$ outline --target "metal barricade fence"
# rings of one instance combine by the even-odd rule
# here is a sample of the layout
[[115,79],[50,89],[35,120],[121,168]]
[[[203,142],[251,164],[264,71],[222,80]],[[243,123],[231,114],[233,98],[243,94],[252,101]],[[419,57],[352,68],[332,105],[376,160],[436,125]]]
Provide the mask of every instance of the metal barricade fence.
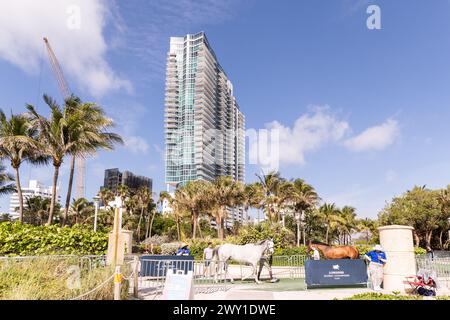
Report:
[[187,274],[190,270],[193,274],[195,293],[210,293],[227,289],[227,279],[226,264],[222,262],[217,262],[201,260],[177,260],[163,259],[159,260],[151,259],[146,259],[145,257],[140,259],[139,276],[139,290],[143,290],[150,294],[161,294],[165,284],[167,272],[170,270],[177,272],[181,271]]
[[418,272],[420,269],[432,271],[436,273],[438,286],[443,287],[450,289],[450,257],[440,258],[433,258],[426,256],[417,256],[416,258],[417,268]]

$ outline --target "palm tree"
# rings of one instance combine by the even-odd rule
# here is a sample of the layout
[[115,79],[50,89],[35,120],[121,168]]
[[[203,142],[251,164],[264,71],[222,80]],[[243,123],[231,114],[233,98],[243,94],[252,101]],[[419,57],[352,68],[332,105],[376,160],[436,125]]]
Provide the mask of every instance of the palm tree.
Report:
[[[178,241],[181,241],[181,232],[180,223],[182,216],[182,210],[179,205],[179,204],[176,200],[169,192],[164,191],[160,193],[160,194],[158,202],[161,203],[165,200],[167,200],[169,204],[170,208],[172,208],[172,214],[174,215],[174,219],[176,224],[177,232],[177,237]],[[149,236],[149,232],[147,232],[147,234],[146,238],[150,237]]]
[[0,166],[0,196],[6,195],[12,193],[16,191],[16,187],[14,183],[10,183],[14,181],[14,177],[11,174],[7,173],[5,168],[1,163]]
[[344,206],[340,211],[340,215],[344,220],[345,221],[341,228],[342,230],[342,240],[345,245],[350,244],[351,240],[351,235],[353,231],[356,227],[357,226],[356,219],[356,212],[355,214],[356,209],[350,206]]
[[101,201],[104,207],[106,208],[108,207],[108,203],[114,200],[114,194],[110,189],[106,188],[102,188],[97,194]]
[[87,155],[94,154],[98,149],[108,150],[112,150],[115,143],[123,143],[122,138],[117,134],[105,131],[114,126],[111,118],[106,117],[104,110],[100,107],[93,103],[81,103],[80,99],[74,96],[65,100],[65,111],[68,115],[79,119],[79,125],[73,128],[79,131],[71,135],[76,141],[71,151],[72,157],[70,166],[70,170],[68,188],[64,213],[63,223],[64,225],[67,218],[67,213],[69,209],[73,183],[73,179],[75,167],[75,161],[76,157],[84,157]]
[[329,239],[330,232],[336,228],[341,224],[345,223],[345,221],[340,215],[340,211],[336,206],[335,204],[328,204],[326,203],[320,207],[319,210],[319,215],[323,221],[326,227],[326,233],[325,242],[329,244],[330,237]]
[[446,189],[444,189],[440,190],[438,197],[438,201],[440,206],[441,206],[441,216],[439,226],[440,230],[439,237],[439,241],[440,247],[443,251],[447,245],[450,241],[450,238],[448,239],[446,244],[444,244],[443,240],[443,236],[446,231],[447,233],[450,228],[450,185],[448,185]]
[[368,218],[364,218],[366,219],[361,219],[357,221],[357,230],[360,232],[364,233],[365,235],[366,244],[369,244],[370,239],[370,235],[371,235],[375,227],[375,222],[372,220]]
[[130,190],[128,186],[123,184],[122,184],[118,186],[115,195],[121,198],[122,206],[126,203],[125,202],[126,198],[130,196]]
[[243,203],[244,186],[239,182],[235,181],[232,177],[226,176],[221,176],[214,181],[212,185],[209,202],[213,204],[214,210],[213,210],[216,222],[216,225],[219,239],[224,240],[225,231],[225,223],[228,216],[228,208],[233,207],[239,205]]
[[71,114],[68,110],[63,110],[53,99],[44,94],[44,102],[50,107],[51,111],[50,115],[48,119],[38,114],[35,108],[31,105],[26,105],[32,118],[32,122],[35,128],[39,130],[39,147],[43,155],[51,157],[54,169],[51,202],[49,215],[47,225],[52,224],[55,211],[57,186],[59,175],[59,171],[65,156],[73,152],[78,139],[76,136],[81,134],[79,128],[83,124],[80,118]]
[[174,201],[177,203],[178,209],[189,212],[191,216],[191,224],[192,228],[191,230],[193,239],[195,239],[197,234],[198,219],[202,211],[206,210],[206,206],[211,199],[207,197],[207,193],[210,189],[208,186],[210,183],[202,180],[188,182],[185,186],[177,189],[175,193],[175,197]]
[[80,223],[80,219],[83,219],[83,222],[91,216],[94,210],[93,203],[89,202],[87,199],[83,198],[78,198],[80,199],[74,199],[69,211],[70,215],[75,217],[74,225]]
[[254,208],[258,210],[262,207],[262,203],[264,196],[263,191],[261,187],[261,184],[257,183],[252,183],[254,184],[249,184],[245,185],[243,195],[243,202],[244,210],[246,213],[246,217],[245,221],[249,219],[248,215],[248,211],[250,208]]
[[48,219],[48,215],[50,206],[50,198],[43,198],[40,196],[36,197],[26,197],[25,200],[26,205],[24,208],[24,221],[28,221],[29,224],[34,225],[42,225]]
[[289,201],[293,202],[293,207],[295,212],[295,216],[297,224],[297,245],[301,244],[300,243],[300,225],[302,225],[303,241],[305,246],[306,242],[305,227],[301,222],[305,220],[304,215],[305,211],[309,210],[315,207],[319,201],[319,197],[317,193],[312,186],[308,184],[302,179],[295,179],[291,184],[289,191]]
[[[152,201],[152,195],[150,189],[147,187],[142,187],[140,188],[139,188],[136,194],[138,205],[139,206],[141,210],[138,224],[137,231],[139,241],[141,240],[140,233],[142,220],[144,215],[144,210],[147,209]],[[153,223],[153,217],[151,220],[151,224]],[[151,230],[151,225],[150,227]]]
[[279,172],[271,172],[266,175],[261,176],[257,175],[261,187],[263,191],[264,197],[262,203],[263,207],[268,218],[272,222],[279,221],[279,217],[281,209],[279,206],[280,204],[284,203],[285,199],[282,190],[285,189],[285,180],[281,177]]
[[46,158],[40,156],[36,141],[37,137],[37,130],[32,126],[29,118],[25,115],[11,115],[9,121],[2,110],[0,110],[0,155],[9,159],[11,166],[15,172],[15,180],[19,201],[19,221],[23,223],[23,212],[24,208],[22,191],[20,179],[20,172],[19,168],[24,161],[28,161],[34,164],[42,163],[46,163]]

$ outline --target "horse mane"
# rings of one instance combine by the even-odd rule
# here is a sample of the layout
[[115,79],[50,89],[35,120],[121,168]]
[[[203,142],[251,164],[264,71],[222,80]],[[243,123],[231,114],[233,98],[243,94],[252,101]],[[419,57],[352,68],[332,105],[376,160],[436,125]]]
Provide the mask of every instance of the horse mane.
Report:
[[311,244],[321,245],[330,246],[329,244],[323,242],[317,241],[312,241]]
[[267,241],[268,240],[262,240],[260,241],[259,241],[255,244],[257,245],[261,245]]

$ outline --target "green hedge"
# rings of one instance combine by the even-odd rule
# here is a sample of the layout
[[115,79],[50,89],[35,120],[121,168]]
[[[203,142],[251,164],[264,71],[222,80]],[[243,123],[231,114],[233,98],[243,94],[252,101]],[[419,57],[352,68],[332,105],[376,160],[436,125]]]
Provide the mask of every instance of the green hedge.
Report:
[[81,226],[67,227],[61,227],[56,225],[48,226],[33,226],[26,224],[8,222],[0,223],[0,256],[21,256],[44,255],[53,255],[57,254],[64,255],[101,255],[105,254],[107,249],[108,237],[107,233],[101,232],[94,233],[91,228]]

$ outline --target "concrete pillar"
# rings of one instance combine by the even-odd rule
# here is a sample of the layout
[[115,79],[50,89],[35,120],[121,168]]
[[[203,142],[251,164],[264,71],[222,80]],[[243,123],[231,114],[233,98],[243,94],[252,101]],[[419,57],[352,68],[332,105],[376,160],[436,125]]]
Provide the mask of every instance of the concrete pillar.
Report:
[[123,238],[125,249],[125,254],[132,254],[133,235],[133,231],[126,230],[122,230]]
[[380,243],[386,253],[388,261],[384,268],[384,276],[383,289],[390,291],[398,291],[403,293],[410,288],[406,280],[406,276],[412,276],[416,274],[416,264],[413,239],[413,232],[414,228],[409,226],[392,225],[378,228],[380,235]]
[[[132,246],[133,232],[126,230],[121,230],[118,236],[117,243],[117,254],[116,261],[117,265],[123,265],[124,261],[124,256],[127,255],[132,254]],[[114,247],[116,239],[115,240],[116,235],[114,232],[110,232],[109,235],[108,247],[107,256],[107,261],[106,259],[107,265],[114,264]]]

